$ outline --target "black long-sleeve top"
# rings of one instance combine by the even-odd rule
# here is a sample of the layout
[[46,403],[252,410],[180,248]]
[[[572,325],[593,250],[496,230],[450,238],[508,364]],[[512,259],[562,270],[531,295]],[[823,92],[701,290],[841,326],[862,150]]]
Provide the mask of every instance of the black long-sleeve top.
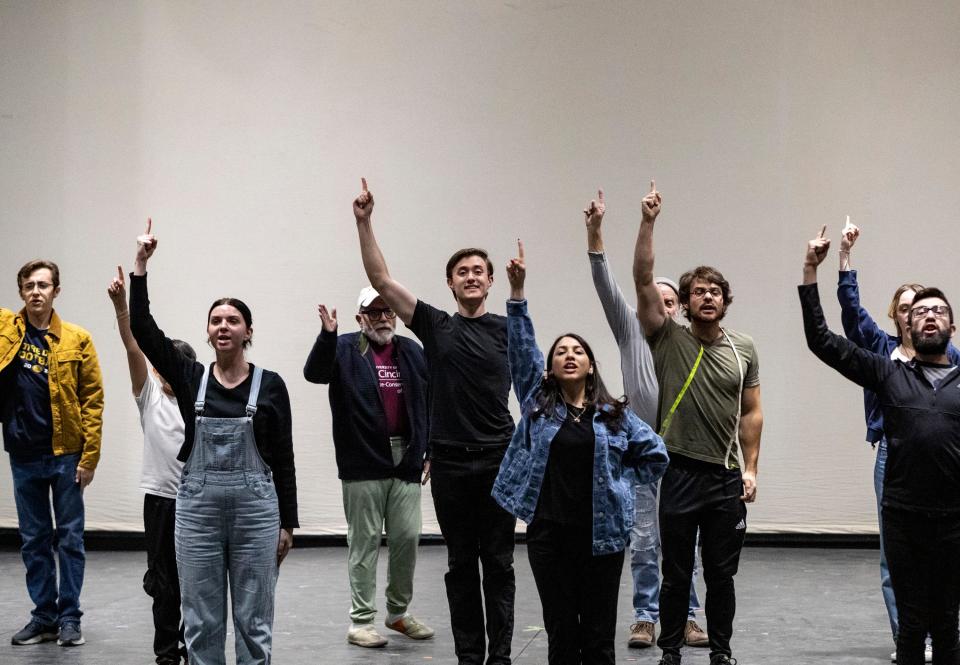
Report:
[[[183,356],[158,326],[150,313],[146,276],[130,275],[130,323],[133,334],[141,350],[174,391],[185,427],[185,440],[177,459],[186,462],[194,444],[195,422],[194,406],[204,370],[204,366]],[[292,435],[292,422],[289,396],[282,378],[274,372],[264,369],[253,422],[254,434],[258,451],[273,473],[278,498],[281,527],[291,529],[299,526],[296,481]],[[232,389],[222,386],[211,371],[209,375],[204,415],[210,417],[243,417],[252,382],[252,364],[251,373],[244,382]]]
[[888,445],[888,455],[885,471],[882,506],[934,513],[960,513],[960,368],[955,368],[934,387],[923,373],[923,363],[913,360],[906,364],[860,348],[852,342],[828,329],[821,307],[817,284],[799,286],[807,345],[816,356],[850,380],[876,393],[879,398]]

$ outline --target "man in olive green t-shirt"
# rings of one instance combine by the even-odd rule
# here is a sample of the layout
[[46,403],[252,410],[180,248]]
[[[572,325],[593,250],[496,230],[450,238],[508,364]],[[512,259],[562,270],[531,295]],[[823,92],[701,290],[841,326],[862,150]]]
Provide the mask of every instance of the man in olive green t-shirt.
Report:
[[634,256],[634,277],[638,299],[638,318],[650,344],[659,385],[658,428],[670,455],[670,466],[660,485],[660,514],[662,553],[661,634],[657,643],[664,653],[660,665],[679,665],[687,612],[687,596],[692,576],[697,532],[700,528],[703,570],[709,601],[706,609],[711,665],[727,665],[732,662],[730,646],[736,602],[734,583],[746,528],[746,504],[756,500],[756,480],[762,422],[757,354],[751,337],[719,326],[732,300],[729,284],[720,272],[708,266],[700,266],[681,276],[679,300],[691,327],[681,326],[666,315],[660,293],[654,281],[653,227],[660,210],[661,196],[651,181],[651,190],[642,201],[643,214]]

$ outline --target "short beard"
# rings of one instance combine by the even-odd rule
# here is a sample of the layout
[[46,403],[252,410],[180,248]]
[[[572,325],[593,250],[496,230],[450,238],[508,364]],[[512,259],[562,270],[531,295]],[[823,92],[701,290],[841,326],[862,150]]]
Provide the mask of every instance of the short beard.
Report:
[[941,355],[945,353],[949,342],[950,336],[949,331],[941,331],[932,338],[923,338],[919,332],[912,329],[910,332],[915,352],[924,355]]
[[385,346],[391,342],[395,334],[395,330],[391,329],[391,330],[381,332],[362,324],[361,328],[361,332],[372,342],[380,346]]

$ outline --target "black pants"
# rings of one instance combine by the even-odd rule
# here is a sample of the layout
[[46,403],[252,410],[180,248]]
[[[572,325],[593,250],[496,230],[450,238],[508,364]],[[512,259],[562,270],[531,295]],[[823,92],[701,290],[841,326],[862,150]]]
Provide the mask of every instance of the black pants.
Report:
[[737,571],[746,529],[746,506],[741,500],[742,482],[740,471],[672,454],[670,466],[661,482],[659,512],[662,555],[662,580],[660,597],[661,629],[658,645],[663,652],[678,655],[684,642],[684,632],[687,618],[698,527],[700,531],[703,576],[706,586],[705,612],[707,620],[711,657],[718,654],[731,655],[730,644],[736,605],[734,577]]
[[548,639],[548,665],[615,665],[614,645],[620,580],[624,559],[624,551],[612,554],[592,556],[592,526],[573,527],[546,520],[535,520],[527,529],[527,547],[530,564],[540,596]]
[[[509,665],[514,616],[515,579],[513,565],[515,518],[500,507],[490,495],[505,448],[479,452],[469,452],[443,447],[434,450],[431,465],[432,492],[437,519],[448,550],[448,570],[445,581],[456,654],[461,665],[483,665],[485,652],[485,633],[489,643],[488,665]],[[483,567],[482,585],[477,559]]]
[[175,500],[145,493],[143,514],[147,555],[147,569],[143,581],[144,590],[153,600],[153,617],[155,630],[154,649],[157,663],[161,665],[177,665],[186,655],[180,609],[180,590],[174,545]]
[[924,644],[927,633],[932,637],[933,661],[936,665],[960,665],[960,647],[958,643],[958,610],[960,606],[960,515],[937,515],[882,507],[882,518],[884,546],[899,616],[897,643],[897,663],[901,665],[918,665],[924,663]]

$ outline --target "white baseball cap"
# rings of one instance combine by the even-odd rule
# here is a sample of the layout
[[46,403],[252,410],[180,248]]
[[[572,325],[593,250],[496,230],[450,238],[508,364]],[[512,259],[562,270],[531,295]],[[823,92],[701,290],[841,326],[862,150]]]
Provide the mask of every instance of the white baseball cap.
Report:
[[372,286],[367,286],[360,291],[358,299],[358,310],[368,306],[377,298],[381,296]]

